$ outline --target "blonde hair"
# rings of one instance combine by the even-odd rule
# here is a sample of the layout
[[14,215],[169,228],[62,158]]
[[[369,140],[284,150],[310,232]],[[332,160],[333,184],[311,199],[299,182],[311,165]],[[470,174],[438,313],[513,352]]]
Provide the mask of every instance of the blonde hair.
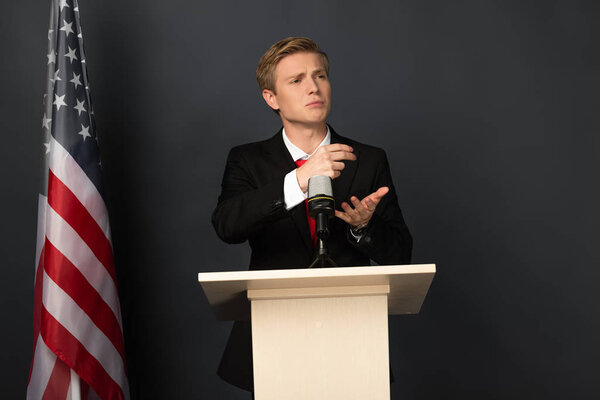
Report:
[[289,55],[300,52],[307,52],[316,53],[320,55],[322,59],[324,69],[327,74],[329,73],[329,65],[327,56],[312,39],[304,37],[289,37],[279,41],[271,46],[260,59],[256,72],[256,78],[261,91],[267,89],[275,92],[275,69],[279,61],[283,58]]

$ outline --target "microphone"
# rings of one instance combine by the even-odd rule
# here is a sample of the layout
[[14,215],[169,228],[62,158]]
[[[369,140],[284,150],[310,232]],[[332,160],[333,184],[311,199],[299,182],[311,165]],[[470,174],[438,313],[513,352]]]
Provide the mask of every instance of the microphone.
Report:
[[310,178],[308,184],[308,212],[310,217],[316,220],[316,231],[317,237],[328,237],[329,233],[327,220],[334,215],[335,204],[332,189],[332,180],[328,176],[318,175]]
[[332,180],[327,176],[320,175],[309,178],[308,187],[308,213],[311,218],[315,219],[317,241],[316,254],[315,259],[309,268],[316,266],[324,267],[327,266],[337,266],[333,260],[329,257],[327,247],[326,241],[329,236],[328,220],[334,216],[335,204],[332,187]]

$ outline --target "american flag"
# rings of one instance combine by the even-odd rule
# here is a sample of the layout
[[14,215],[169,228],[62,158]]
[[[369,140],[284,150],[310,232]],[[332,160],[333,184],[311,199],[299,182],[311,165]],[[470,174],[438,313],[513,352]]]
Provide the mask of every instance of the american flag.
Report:
[[47,56],[48,78],[44,102],[45,110],[42,121],[45,163],[43,185],[39,196],[35,283],[34,290],[34,317],[33,354],[27,391],[27,399],[129,399],[129,391],[126,373],[123,334],[108,217],[102,190],[98,145],[94,127],[77,0],[52,0],[48,38],[48,52]]

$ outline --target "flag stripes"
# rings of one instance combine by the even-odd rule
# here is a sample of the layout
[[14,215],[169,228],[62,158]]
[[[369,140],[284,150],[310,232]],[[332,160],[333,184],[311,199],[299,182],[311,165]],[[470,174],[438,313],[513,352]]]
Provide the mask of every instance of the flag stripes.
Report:
[[77,199],[69,189],[59,180],[55,176],[50,169],[48,184],[48,205],[58,214],[74,229],[92,251],[96,257],[103,265],[116,283],[116,278],[113,263],[112,249],[110,243],[102,231],[98,226],[87,210]]
[[[73,369],[77,370],[79,376],[87,382],[95,382],[93,388],[99,396],[104,399],[122,399],[126,398],[120,386],[107,372],[98,360],[91,354],[86,349],[71,333],[70,330],[62,326],[50,313],[43,309],[42,316],[42,322],[47,330],[45,341],[55,354],[58,353],[63,360],[74,360],[74,365],[68,365]],[[122,385],[123,389],[128,390],[127,384]]]
[[[34,355],[30,374],[31,372],[27,395],[27,398],[38,399],[42,399],[43,396],[55,364],[57,359],[56,355],[48,348],[39,334],[33,338],[37,339],[35,341]],[[41,322],[41,312],[40,314],[40,324]]]
[[[43,276],[41,272],[43,268],[44,257],[39,257],[36,272],[34,287],[34,308],[33,313],[34,317],[33,326],[33,330],[34,346],[32,360],[32,366],[30,370],[30,379],[34,369],[33,365],[35,362],[36,349],[39,343],[38,338],[40,333],[41,317],[42,292]],[[39,246],[42,250],[42,252],[44,251],[43,247]]]
[[52,372],[49,379],[49,383],[44,391],[43,400],[50,400],[67,398],[71,381],[71,370],[64,362],[55,362]]
[[121,328],[119,322],[108,305],[104,301],[76,267],[61,253],[49,242],[47,241],[45,245],[45,254],[46,266],[45,271],[50,278],[69,295],[86,314],[91,317],[93,322],[107,337],[119,352],[123,361],[125,357]]
[[90,284],[108,305],[116,316],[120,316],[120,309],[117,297],[117,289],[113,278],[99,261],[95,257],[93,253],[73,228],[64,221],[52,208],[48,207],[47,212],[47,222],[46,239],[64,255],[82,274]]
[[[83,310],[53,281],[47,275],[44,270],[43,282],[42,317],[41,332],[46,344],[62,359],[73,368],[78,370],[88,365],[92,358],[115,382],[124,383],[124,363],[117,350],[108,339],[95,325]],[[64,346],[71,338],[78,342],[76,347],[72,344]],[[69,332],[69,338],[65,336],[64,332]],[[56,332],[63,332],[57,337]]]
[[69,152],[54,138],[50,137],[50,141],[49,146],[50,150],[48,162],[49,162],[49,168],[55,176],[69,188],[92,217],[103,232],[107,239],[110,240],[110,233],[108,217],[104,202],[96,187]]

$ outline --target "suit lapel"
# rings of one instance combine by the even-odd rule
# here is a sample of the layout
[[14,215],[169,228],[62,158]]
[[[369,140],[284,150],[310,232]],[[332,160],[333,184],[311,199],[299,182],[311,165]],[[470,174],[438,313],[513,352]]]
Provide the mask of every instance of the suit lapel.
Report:
[[265,142],[264,151],[264,156],[268,157],[269,165],[274,166],[273,171],[273,178],[280,175],[282,173],[286,173],[295,168],[295,164],[283,141],[281,129],[276,134]]
[[[269,157],[271,164],[275,166],[273,179],[275,179],[283,173],[285,174],[296,168],[295,163],[292,158],[283,141],[281,129],[278,133],[266,142],[265,156]],[[306,250],[312,256],[314,248],[310,234],[310,229],[308,223],[306,211],[306,207],[304,203],[300,203],[289,211],[293,221],[300,234]]]
[[[348,201],[348,197],[351,186],[355,176],[360,158],[359,157],[359,150],[353,145],[354,153],[358,160],[354,161],[344,161],[345,167],[342,171],[340,177],[332,181],[333,192],[336,203],[336,208],[338,208],[342,201]],[[331,143],[340,143],[352,146],[352,143],[347,139],[335,133],[330,126],[331,136]]]

